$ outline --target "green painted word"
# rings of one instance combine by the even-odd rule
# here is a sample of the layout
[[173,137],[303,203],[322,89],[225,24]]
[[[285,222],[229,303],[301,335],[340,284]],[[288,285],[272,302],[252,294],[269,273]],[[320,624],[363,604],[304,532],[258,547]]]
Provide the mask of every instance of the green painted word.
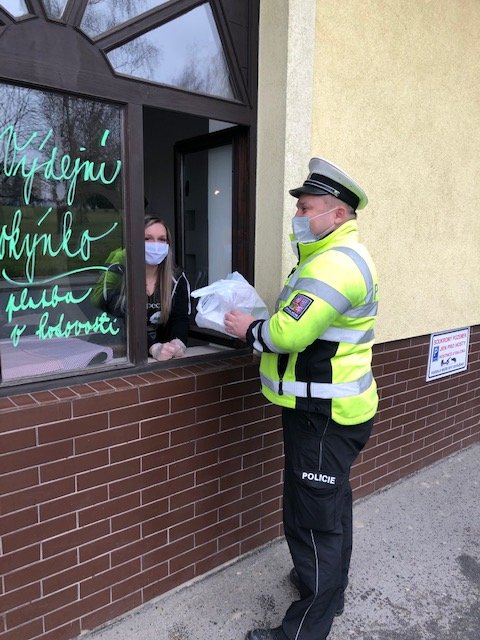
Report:
[[[66,201],[70,206],[74,201],[77,185],[79,179],[85,182],[99,182],[105,185],[112,184],[119,175],[122,164],[121,160],[116,160],[114,169],[110,176],[105,175],[105,162],[101,162],[98,166],[91,160],[78,157],[74,158],[67,154],[60,155],[57,147],[53,146],[46,161],[40,162],[41,154],[53,134],[52,128],[42,137],[38,131],[34,131],[24,143],[20,145],[14,125],[7,125],[0,133],[4,148],[3,169],[4,175],[8,177],[20,175],[24,179],[23,196],[26,204],[30,203],[34,177],[37,174],[46,181],[66,182],[68,186],[66,193]],[[103,134],[100,146],[105,146],[110,131],[106,129]],[[87,149],[82,146],[78,150],[83,153]]]
[[7,322],[11,322],[15,313],[30,310],[53,308],[57,307],[60,303],[64,302],[67,304],[78,304],[88,298],[92,290],[90,287],[85,293],[78,297],[74,296],[73,292],[69,291],[63,293],[59,293],[59,285],[54,285],[50,292],[45,289],[41,290],[37,300],[33,299],[29,292],[29,289],[25,287],[19,291],[9,295],[5,309],[7,316]]
[[[91,244],[109,235],[116,227],[118,223],[114,223],[103,233],[97,236],[92,236],[87,228],[81,234],[77,247],[70,247],[72,232],[72,214],[69,210],[64,214],[62,223],[63,229],[58,240],[55,243],[51,233],[22,233],[22,211],[18,208],[11,221],[10,228],[8,224],[0,228],[0,259],[8,257],[18,260],[26,257],[25,268],[25,275],[28,283],[34,283],[37,254],[45,256],[56,257],[62,252],[68,257],[72,258],[78,256],[84,261],[89,260],[91,253]],[[39,221],[38,226],[42,223],[51,211],[50,207],[46,213]],[[2,274],[4,278],[10,279],[4,268]]]
[[117,335],[120,329],[114,326],[116,319],[109,317],[107,313],[103,312],[91,322],[87,321],[83,322],[78,320],[70,321],[66,321],[64,313],[60,314],[59,318],[56,324],[49,326],[49,314],[46,310],[42,315],[39,322],[38,328],[35,333],[42,341],[50,338],[86,335],[94,333]]

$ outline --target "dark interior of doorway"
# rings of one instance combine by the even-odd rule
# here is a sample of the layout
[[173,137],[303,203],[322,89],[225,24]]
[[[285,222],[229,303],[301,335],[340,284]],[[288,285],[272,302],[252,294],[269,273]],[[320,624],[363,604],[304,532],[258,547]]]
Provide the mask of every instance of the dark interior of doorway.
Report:
[[[168,225],[173,238],[173,246],[178,248],[178,240],[175,235],[178,228],[177,219],[181,212],[177,211],[175,164],[175,145],[182,141],[202,136],[217,130],[234,126],[228,123],[222,123],[203,117],[159,109],[144,107],[144,179],[145,213],[159,215]],[[199,330],[194,321],[195,311],[194,307],[195,301],[193,299],[189,345],[203,344],[207,341],[235,348],[244,347],[243,343],[219,333],[205,329]],[[175,260],[180,267],[186,270],[179,257],[175,255]],[[191,282],[191,287],[202,286],[207,282],[199,283]],[[202,237],[197,242],[203,242]]]

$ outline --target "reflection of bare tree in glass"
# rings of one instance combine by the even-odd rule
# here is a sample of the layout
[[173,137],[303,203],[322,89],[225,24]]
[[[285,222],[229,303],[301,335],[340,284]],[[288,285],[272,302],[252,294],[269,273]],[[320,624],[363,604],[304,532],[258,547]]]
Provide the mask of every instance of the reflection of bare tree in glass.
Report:
[[227,66],[222,52],[218,52],[203,56],[199,55],[198,49],[193,44],[190,48],[190,58],[181,74],[174,81],[174,85],[189,91],[208,94],[210,95],[225,96],[231,94],[231,88]]
[[[118,112],[109,105],[104,103],[45,93],[42,98],[42,110],[46,121],[53,132],[52,145],[57,148],[57,170],[60,174],[60,159],[67,154],[73,161],[78,157],[83,161],[87,160],[96,164],[105,163],[105,175],[113,174],[117,162],[120,158],[120,134]],[[114,189],[103,189],[100,183],[85,182],[79,179],[75,193],[74,205],[70,207],[66,201],[66,185],[57,182],[53,198],[56,202],[59,230],[65,211],[75,208],[78,223],[83,224],[87,221],[87,210],[97,206],[100,196],[98,192],[103,192],[102,198],[104,203],[110,195],[111,199],[106,208],[119,208],[117,194]],[[101,140],[106,130],[110,131],[107,144],[101,147]]]
[[155,68],[161,61],[161,53],[155,46],[150,44],[144,38],[139,38],[129,42],[121,47],[110,52],[108,56],[116,72],[123,74],[149,78],[153,77]]
[[46,10],[49,15],[53,17],[60,18],[63,13],[67,0],[43,0]]
[[163,4],[167,0],[90,0],[86,10],[80,27],[89,35],[97,35],[107,31],[141,14],[150,9]]
[[[33,92],[23,88],[6,85],[0,85],[0,133],[5,131],[9,126],[13,128],[20,141],[24,140],[30,133],[32,119],[36,120],[37,116],[35,106],[30,99]],[[23,183],[21,176],[9,176],[5,175],[4,171],[0,171],[0,203],[7,204],[17,204],[18,196],[22,191]],[[6,139],[2,139],[2,144],[0,144],[0,165],[3,165]]]

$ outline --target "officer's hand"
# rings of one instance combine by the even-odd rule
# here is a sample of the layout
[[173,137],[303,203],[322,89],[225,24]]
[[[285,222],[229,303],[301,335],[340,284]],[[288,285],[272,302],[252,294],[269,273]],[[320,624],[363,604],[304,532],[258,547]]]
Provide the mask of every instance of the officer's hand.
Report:
[[224,315],[224,323],[227,333],[245,341],[247,331],[251,323],[256,319],[253,315],[246,314],[236,309]]

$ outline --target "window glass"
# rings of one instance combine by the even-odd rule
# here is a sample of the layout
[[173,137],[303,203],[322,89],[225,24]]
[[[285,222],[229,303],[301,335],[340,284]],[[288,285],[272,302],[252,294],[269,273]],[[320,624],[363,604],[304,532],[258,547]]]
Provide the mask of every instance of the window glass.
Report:
[[181,16],[151,31],[108,53],[108,57],[114,69],[119,73],[180,88],[188,91],[234,99],[234,94],[230,79],[230,75],[210,5],[204,4]]
[[184,153],[182,157],[182,205],[181,214],[183,218],[184,242],[184,262],[187,275],[193,290],[225,277],[232,269],[232,144],[227,144],[219,147]]
[[168,0],[90,0],[86,8],[81,24],[81,29],[90,36],[94,37],[127,21],[151,9],[155,8],[164,4]]
[[121,113],[119,108],[105,103],[6,85],[0,85],[0,361],[2,382],[45,375],[50,378],[65,371],[77,370],[84,373],[126,358],[126,334],[122,309],[107,305],[106,300],[115,287],[120,292],[125,266],[125,253],[123,245],[123,205],[122,184]]
[[67,0],[44,0],[44,3],[47,14],[51,17],[55,18],[59,18],[62,16]]
[[0,3],[0,7],[5,9],[13,16],[18,17],[29,13],[26,4],[23,0],[5,0]]

